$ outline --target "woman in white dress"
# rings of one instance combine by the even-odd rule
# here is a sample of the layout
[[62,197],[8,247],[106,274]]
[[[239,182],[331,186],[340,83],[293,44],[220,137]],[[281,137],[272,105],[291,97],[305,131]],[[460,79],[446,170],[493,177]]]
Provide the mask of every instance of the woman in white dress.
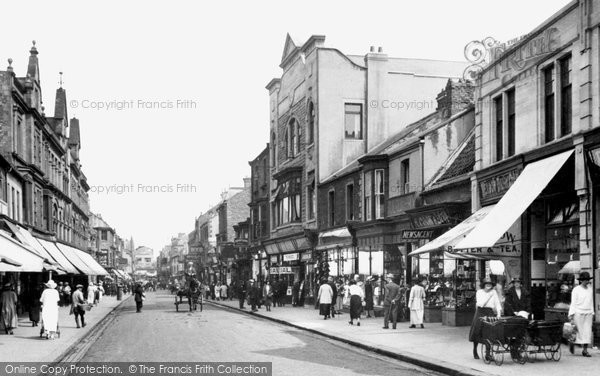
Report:
[[331,306],[333,299],[333,291],[329,284],[328,284],[326,279],[322,279],[320,288],[319,288],[317,300],[319,303],[320,311],[320,315],[324,315],[324,320],[330,318],[331,310]]
[[569,343],[569,349],[572,355],[574,352],[574,344],[579,344],[583,346],[582,356],[587,357],[591,356],[588,352],[588,347],[592,342],[592,329],[594,313],[593,296],[593,289],[589,283],[591,278],[589,272],[582,272],[577,280],[581,283],[572,290],[571,301],[568,316],[571,322],[574,323],[577,329],[577,335],[574,343]]
[[53,280],[49,280],[45,285],[45,288],[40,298],[40,302],[42,303],[42,320],[44,333],[48,339],[54,339],[55,335],[58,330],[58,305],[60,298],[58,291],[56,289],[56,284]]
[[421,285],[422,281],[420,281],[411,288],[410,293],[408,306],[410,310],[410,328],[416,328],[416,325],[420,325],[421,328],[424,328],[423,322],[424,310],[424,302],[426,298],[425,288]]

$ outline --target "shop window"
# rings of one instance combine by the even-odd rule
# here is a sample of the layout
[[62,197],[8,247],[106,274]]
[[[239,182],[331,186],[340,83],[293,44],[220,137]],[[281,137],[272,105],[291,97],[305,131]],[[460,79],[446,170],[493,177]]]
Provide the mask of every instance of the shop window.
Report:
[[544,114],[545,122],[544,120],[545,136],[545,142],[549,142],[555,139],[555,134],[554,130],[555,124],[554,117],[555,119],[554,106],[554,66],[552,65],[543,70],[544,88]]
[[560,71],[560,81],[561,89],[560,96],[561,122],[560,126],[561,130],[561,137],[570,134],[572,130],[572,73],[571,75],[572,67],[572,60],[570,55],[559,61]]
[[504,136],[503,123],[503,108],[502,95],[494,99],[495,119],[495,160],[499,161],[503,159],[503,140]]
[[515,89],[507,91],[506,95],[507,99],[508,120],[507,129],[507,145],[508,149],[507,152],[507,156],[513,156],[515,153],[515,124],[516,120],[515,107]]
[[362,104],[351,104],[347,103],[345,106],[345,139],[355,139],[359,140],[363,138],[362,131]]
[[353,203],[354,197],[354,184],[350,184],[346,186],[346,220],[350,221],[355,219],[354,218],[354,207]]
[[293,222],[301,221],[301,203],[300,182],[300,178],[296,178],[282,183],[278,188],[276,195],[276,202],[274,206],[276,212],[274,218],[276,219],[274,227]]
[[376,169],[375,172],[375,184],[374,188],[375,204],[375,218],[380,219],[384,217],[384,211],[385,213],[384,207],[385,203],[384,186],[384,169]]
[[364,217],[366,221],[372,220],[372,171],[364,172],[364,185],[363,189],[364,205]]

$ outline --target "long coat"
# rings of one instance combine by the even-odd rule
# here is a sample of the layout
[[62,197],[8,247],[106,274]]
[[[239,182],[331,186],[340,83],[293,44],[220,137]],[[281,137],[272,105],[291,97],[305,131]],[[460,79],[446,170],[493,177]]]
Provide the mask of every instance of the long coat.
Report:
[[3,325],[7,328],[16,328],[18,325],[17,320],[18,320],[16,308],[17,302],[17,296],[15,292],[11,290],[4,290],[0,296],[0,317],[1,315]]
[[505,297],[504,306],[504,314],[508,316],[516,315],[520,311],[531,312],[531,301],[529,292],[521,288],[521,298],[519,298],[516,291],[514,287],[511,287],[508,291]]

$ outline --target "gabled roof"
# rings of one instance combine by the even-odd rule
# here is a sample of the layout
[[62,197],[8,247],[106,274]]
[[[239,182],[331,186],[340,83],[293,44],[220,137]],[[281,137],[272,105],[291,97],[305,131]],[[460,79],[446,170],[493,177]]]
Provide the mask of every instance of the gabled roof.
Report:
[[432,179],[430,183],[426,185],[426,190],[436,187],[450,180],[461,176],[465,176],[469,173],[472,172],[475,164],[475,134],[473,129],[470,133],[457,148],[448,158]]
[[67,119],[66,91],[61,87],[56,90],[55,106],[54,117],[58,119]]

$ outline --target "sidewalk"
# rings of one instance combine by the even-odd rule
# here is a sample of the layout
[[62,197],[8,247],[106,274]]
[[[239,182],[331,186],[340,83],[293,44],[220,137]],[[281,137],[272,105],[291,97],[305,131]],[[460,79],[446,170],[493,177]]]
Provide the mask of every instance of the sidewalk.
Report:
[[69,315],[70,307],[59,307],[59,316],[60,338],[53,340],[42,339],[39,335],[41,326],[33,327],[27,315],[19,318],[19,327],[14,330],[14,335],[6,335],[3,330],[0,334],[0,361],[37,362],[52,362],[57,359],[74,344],[83,338],[104,318],[122,303],[127,304],[134,304],[128,301],[131,295],[123,295],[123,300],[118,302],[114,296],[104,296],[99,305],[94,307],[85,314],[86,327],[77,329],[73,315]]
[[[509,354],[505,354],[503,366],[497,366],[493,363],[487,365],[481,360],[475,360],[472,356],[472,344],[467,340],[470,327],[450,327],[435,323],[425,323],[426,329],[408,329],[408,322],[399,322],[396,330],[382,329],[383,318],[361,319],[361,326],[349,326],[349,314],[341,315],[329,320],[324,320],[312,306],[302,307],[285,307],[272,307],[272,312],[266,312],[263,306],[255,315],[289,324],[363,347],[369,350],[387,354],[412,363],[427,367],[423,362],[438,366],[437,370],[450,374],[479,375],[514,375],[516,371],[522,374],[546,376],[551,375],[568,375],[575,372],[579,375],[596,375],[600,366],[600,350],[590,349],[591,358],[581,357],[581,348],[576,347],[575,355],[570,354],[566,345],[562,345],[562,358],[557,362],[545,358],[544,354],[538,354],[535,362],[522,365],[512,362]],[[208,302],[237,309],[239,305],[237,300],[216,302],[211,300]],[[244,311],[249,312],[247,306]]]

